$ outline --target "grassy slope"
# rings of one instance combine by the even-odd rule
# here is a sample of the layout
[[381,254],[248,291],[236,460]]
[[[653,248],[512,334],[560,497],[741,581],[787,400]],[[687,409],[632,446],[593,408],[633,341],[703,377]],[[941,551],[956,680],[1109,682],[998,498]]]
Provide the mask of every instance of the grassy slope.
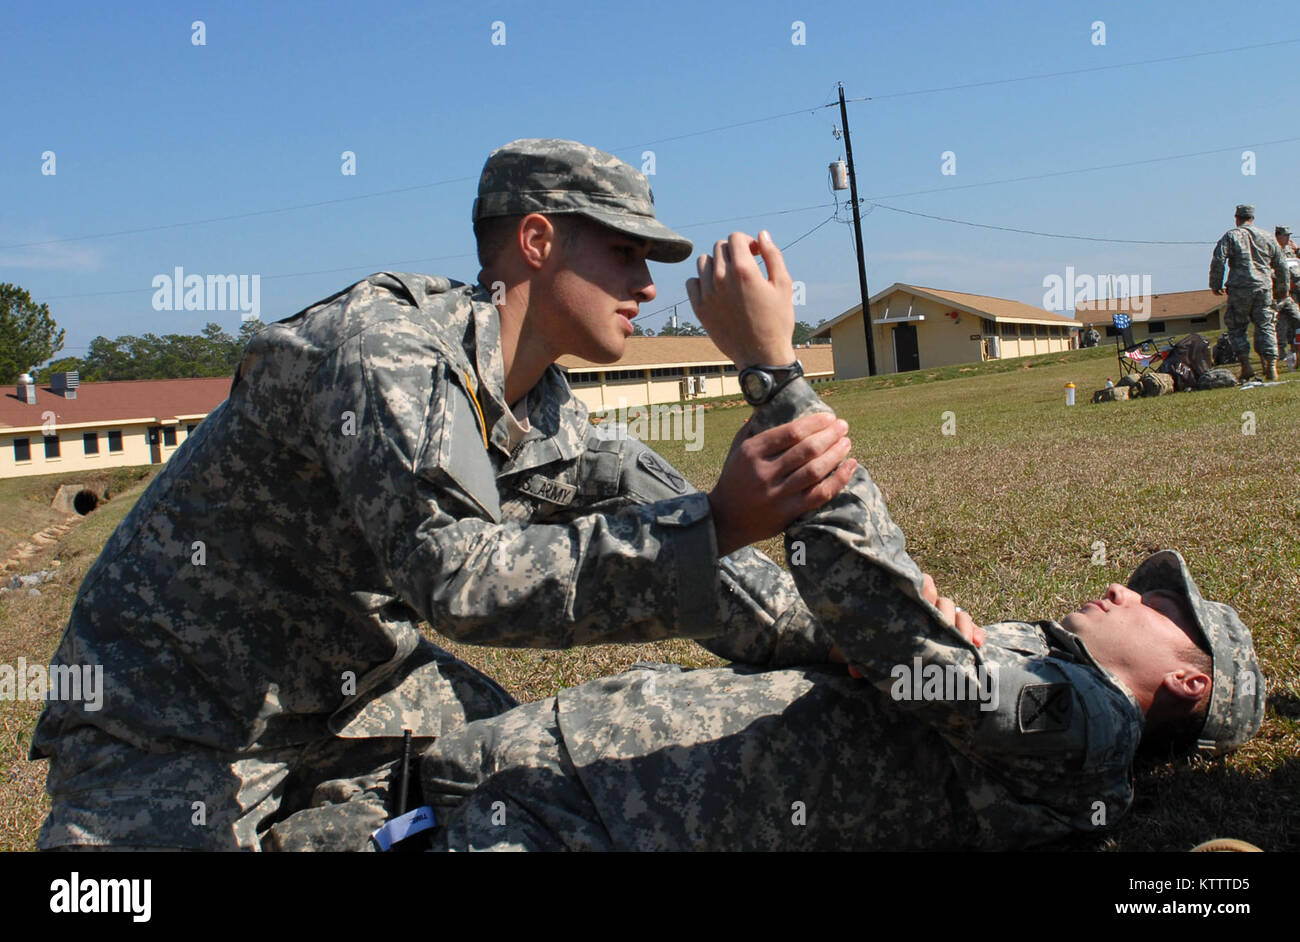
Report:
[[[1254,390],[1229,389],[1102,405],[1084,404],[1091,391],[1118,374],[1112,348],[831,384],[821,387],[828,403],[850,422],[855,454],[880,485],[917,561],[979,621],[1060,616],[1127,576],[1142,557],[1156,548],[1175,547],[1185,554],[1206,596],[1234,604],[1252,627],[1269,684],[1270,708],[1261,736],[1224,763],[1184,762],[1139,768],[1136,810],[1104,841],[1082,837],[1063,845],[1078,848],[1181,849],[1213,836],[1237,836],[1273,850],[1300,850],[1300,820],[1292,798],[1300,789],[1300,631],[1300,481],[1294,471],[1300,381]],[[132,498],[123,494],[30,564],[34,570],[52,553],[65,559],[57,584],[40,599],[6,597],[0,604],[0,662],[49,659],[81,576]],[[437,639],[495,677],[522,700],[550,695],[561,688],[650,658],[700,666],[718,662],[692,642],[592,647],[566,652],[513,651],[459,646]],[[0,847],[29,848],[44,810],[42,766],[21,761],[37,710],[27,703],[0,703],[0,768],[7,784],[0,799]],[[747,410],[737,399],[706,402],[703,449],[689,453],[682,442],[653,443],[700,487],[709,487]],[[1063,385],[1078,383],[1080,406],[1065,408]],[[953,412],[957,434],[943,435],[944,412]],[[1254,413],[1255,434],[1243,434],[1243,412]],[[780,542],[773,539],[760,547],[781,560]],[[1105,543],[1105,563],[1093,564],[1097,540]]]

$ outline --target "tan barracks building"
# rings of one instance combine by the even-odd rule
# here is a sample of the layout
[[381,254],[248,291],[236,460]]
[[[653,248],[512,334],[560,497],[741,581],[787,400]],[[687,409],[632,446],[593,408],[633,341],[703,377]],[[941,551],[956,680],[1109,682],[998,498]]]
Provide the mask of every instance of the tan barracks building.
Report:
[[[1078,321],[1019,301],[898,283],[869,298],[877,373],[889,373],[1063,351],[1077,346]],[[831,336],[836,380],[868,376],[868,359],[862,312],[860,303],[819,327],[813,336]]]
[[[624,356],[614,364],[598,364],[573,355],[561,356],[557,362],[565,372],[574,394],[591,412],[685,401],[700,398],[740,395],[737,366],[707,337],[632,337],[628,338]],[[820,344],[796,349],[796,353],[810,382],[830,380],[835,372],[831,345]]]
[[1075,303],[1075,319],[1085,330],[1092,326],[1104,337],[1116,336],[1119,332],[1113,327],[1113,317],[1118,313],[1125,313],[1131,316],[1134,341],[1139,341],[1151,336],[1188,333],[1218,330],[1222,325],[1222,316],[1227,304],[1226,295],[1218,296],[1208,289],[1125,298],[1117,298]]
[[205,416],[228,397],[231,377],[80,383],[75,372],[54,374],[46,387],[21,381],[0,396],[0,478],[65,473],[114,467],[165,463]]

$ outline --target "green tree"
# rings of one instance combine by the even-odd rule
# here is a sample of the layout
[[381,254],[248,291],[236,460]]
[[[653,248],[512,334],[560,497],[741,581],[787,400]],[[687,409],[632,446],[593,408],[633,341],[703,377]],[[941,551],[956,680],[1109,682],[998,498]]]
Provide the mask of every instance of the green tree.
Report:
[[793,344],[797,346],[801,345],[809,341],[814,328],[805,322],[799,321],[795,323],[793,333]]
[[68,371],[76,371],[80,373],[83,367],[82,361],[75,357],[64,357],[56,360],[32,374],[38,385],[48,385],[53,374]]
[[7,384],[15,383],[19,375],[36,367],[61,349],[65,335],[52,318],[47,304],[36,305],[27,291],[14,284],[0,282],[0,383]]

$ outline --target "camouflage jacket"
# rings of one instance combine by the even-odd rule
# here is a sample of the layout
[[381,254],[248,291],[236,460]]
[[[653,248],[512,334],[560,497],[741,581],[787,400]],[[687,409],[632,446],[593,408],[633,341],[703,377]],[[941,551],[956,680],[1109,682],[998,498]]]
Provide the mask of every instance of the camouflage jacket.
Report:
[[[1128,688],[1094,659],[1080,639],[1054,621],[1006,622],[985,626],[986,640],[977,648],[921,597],[922,576],[869,473],[859,468],[842,494],[787,528],[786,543],[793,576],[815,616],[865,678],[856,682],[828,667],[778,670],[635,670],[561,691],[554,708],[566,751],[612,847],[620,850],[1003,849],[1042,843],[1074,832],[1095,833],[1119,820],[1132,804],[1131,763],[1143,731],[1144,715]],[[528,748],[517,745],[510,725],[519,709],[487,722],[495,732],[481,740],[467,731],[441,748],[438,762],[463,753],[472,768],[485,748],[499,748],[485,770],[493,774],[513,761],[530,761]],[[803,379],[789,385],[750,420],[760,430],[825,407]]]
[[[787,551],[801,551],[806,562],[791,569],[804,600],[843,653],[901,713],[911,716],[944,739],[960,790],[979,824],[982,845],[1008,846],[1116,822],[1133,799],[1130,767],[1142,733],[1145,717],[1128,687],[1095,660],[1078,637],[1052,621],[1002,623],[986,627],[987,641],[977,649],[921,597],[922,572],[906,551],[903,535],[888,513],[881,494],[864,470],[859,469],[843,492],[819,510],[795,522],[786,532]],[[791,385],[753,419],[763,429],[825,407],[805,382]],[[941,693],[928,684],[939,674],[944,678]]]
[[[198,747],[229,756],[337,737],[438,736],[449,696],[436,649],[417,630],[421,618],[448,637],[477,644],[548,647],[693,637],[724,658],[762,665],[824,662],[829,647],[786,572],[749,548],[718,562],[708,499],[647,447],[594,426],[555,365],[527,395],[531,431],[510,451],[498,315],[484,289],[425,275],[380,273],[258,333],[246,348],[227,399],[197,427],[117,528],[81,584],[55,664],[103,664],[105,697],[97,713],[76,702],[49,702],[34,733],[31,757],[53,756],[48,786],[56,804],[74,782],[84,808],[122,786],[137,752],[162,757]],[[121,750],[118,773],[96,777],[98,747]]]
[[[1210,289],[1229,288],[1270,288],[1274,297],[1283,297],[1288,291],[1289,274],[1284,254],[1274,238],[1250,224],[1229,230],[1218,242],[1213,254],[1209,275]],[[1223,278],[1225,263],[1228,267],[1226,286]]]

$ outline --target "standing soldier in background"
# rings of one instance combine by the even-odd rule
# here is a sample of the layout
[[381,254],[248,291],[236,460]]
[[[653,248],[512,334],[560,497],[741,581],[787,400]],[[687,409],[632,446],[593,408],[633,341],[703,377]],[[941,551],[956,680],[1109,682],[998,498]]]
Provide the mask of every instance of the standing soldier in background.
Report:
[[1255,376],[1249,360],[1250,346],[1246,336],[1247,326],[1253,321],[1255,350],[1260,356],[1264,381],[1277,380],[1276,362],[1278,354],[1275,319],[1277,313],[1270,307],[1273,297],[1285,296],[1289,277],[1285,258],[1277,242],[1251,224],[1254,219],[1254,205],[1238,204],[1235,213],[1236,226],[1219,240],[1213,255],[1209,276],[1210,287],[1214,294],[1221,295],[1225,287],[1223,279],[1225,260],[1229,269],[1226,286],[1228,298],[1224,319],[1235,352],[1241,364],[1240,378],[1243,382]]
[[1300,307],[1297,303],[1300,299],[1300,261],[1289,227],[1279,225],[1275,229],[1275,236],[1287,262],[1290,273],[1289,292],[1277,303],[1277,333],[1279,349],[1279,355],[1284,356],[1289,348],[1293,354],[1300,354],[1296,341],[1296,335],[1300,327]]

